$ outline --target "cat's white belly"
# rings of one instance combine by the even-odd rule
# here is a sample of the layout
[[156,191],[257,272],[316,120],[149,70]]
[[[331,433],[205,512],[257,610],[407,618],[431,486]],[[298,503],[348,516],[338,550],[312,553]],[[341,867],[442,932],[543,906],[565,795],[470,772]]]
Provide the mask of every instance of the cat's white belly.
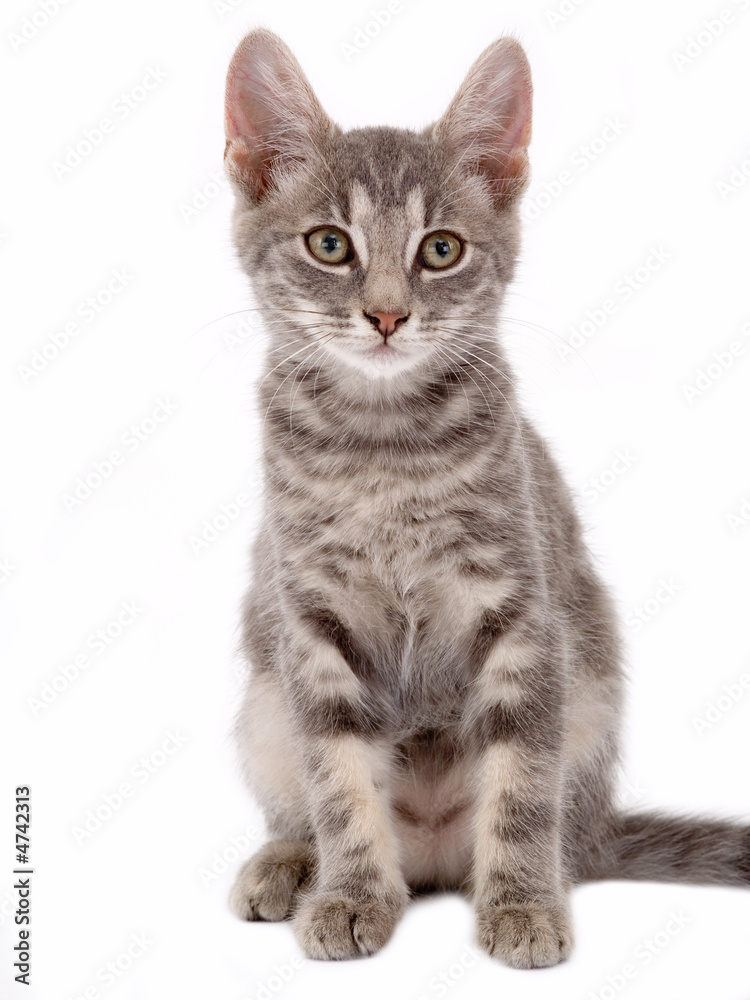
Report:
[[391,794],[391,816],[399,847],[402,871],[407,882],[411,887],[436,886],[455,889],[464,882],[470,871],[472,850],[475,794],[470,776],[471,764],[464,762],[439,775],[414,772],[396,775]]

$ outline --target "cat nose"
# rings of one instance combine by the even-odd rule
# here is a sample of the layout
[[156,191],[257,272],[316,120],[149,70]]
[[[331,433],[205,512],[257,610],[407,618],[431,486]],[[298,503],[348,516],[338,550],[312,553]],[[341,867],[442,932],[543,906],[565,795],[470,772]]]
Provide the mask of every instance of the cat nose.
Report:
[[378,311],[371,313],[363,313],[366,317],[380,333],[385,340],[394,333],[398,325],[406,321],[410,314],[408,313],[387,313]]

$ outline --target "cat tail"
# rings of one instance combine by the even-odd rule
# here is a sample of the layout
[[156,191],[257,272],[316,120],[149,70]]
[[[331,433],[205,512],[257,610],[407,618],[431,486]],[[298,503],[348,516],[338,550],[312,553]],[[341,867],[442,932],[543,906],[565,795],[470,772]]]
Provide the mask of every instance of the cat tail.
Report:
[[620,879],[750,887],[750,825],[688,816],[671,816],[657,812],[621,813],[614,817],[602,841],[596,870],[588,874],[594,879]]

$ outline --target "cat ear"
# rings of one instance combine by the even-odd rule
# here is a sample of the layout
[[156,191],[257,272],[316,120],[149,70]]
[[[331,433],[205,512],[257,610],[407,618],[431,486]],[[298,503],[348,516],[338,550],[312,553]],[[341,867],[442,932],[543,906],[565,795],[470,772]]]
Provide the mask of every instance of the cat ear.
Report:
[[336,127],[324,112],[293,54],[279,37],[266,29],[257,29],[248,34],[239,45],[232,59],[227,76],[225,108],[225,126],[227,141],[224,155],[228,175],[253,203],[261,200],[273,185],[275,176],[285,168],[306,159],[323,136]]
[[469,170],[480,173],[489,182],[497,203],[501,206],[509,204],[521,194],[529,179],[529,164],[527,150],[531,135],[532,89],[530,66],[521,45],[512,37],[500,39],[487,48],[473,65],[445,114],[434,127],[433,134],[436,139],[452,148]]

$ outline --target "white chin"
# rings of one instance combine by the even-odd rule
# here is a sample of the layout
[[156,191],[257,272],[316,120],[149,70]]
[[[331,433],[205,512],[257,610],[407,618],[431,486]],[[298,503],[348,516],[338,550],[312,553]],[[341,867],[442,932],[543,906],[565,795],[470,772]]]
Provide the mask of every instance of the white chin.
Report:
[[417,352],[401,348],[395,348],[385,344],[379,344],[369,348],[360,350],[348,350],[337,346],[333,352],[339,358],[371,379],[383,379],[392,377],[414,367],[420,362],[421,358]]

